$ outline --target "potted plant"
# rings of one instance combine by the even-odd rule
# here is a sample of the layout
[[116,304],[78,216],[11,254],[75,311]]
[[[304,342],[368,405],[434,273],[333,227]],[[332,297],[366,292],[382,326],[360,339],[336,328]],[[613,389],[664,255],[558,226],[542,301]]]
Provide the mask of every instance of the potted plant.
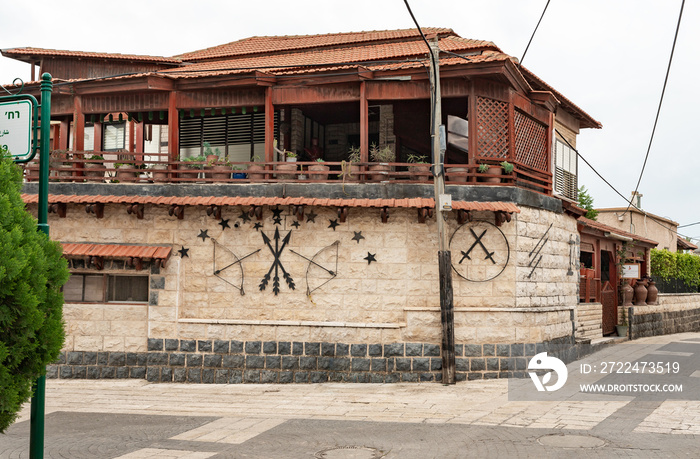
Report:
[[166,182],[168,178],[168,163],[154,163],[149,166],[152,172],[152,177],[154,182]]
[[409,167],[409,171],[415,174],[414,178],[417,180],[430,180],[430,164],[426,162],[427,156],[423,155],[419,155],[409,154],[407,158],[407,162],[415,165]]
[[504,161],[500,163],[500,165],[502,169],[505,174],[510,174],[512,173],[514,169],[514,165],[513,164],[508,162],[509,161]]
[[187,179],[198,178],[202,169],[204,168],[204,164],[206,161],[206,157],[202,155],[183,158],[183,164],[182,162],[180,176]]
[[261,159],[259,155],[254,155],[252,159],[254,161],[247,166],[248,174],[249,179],[257,180],[261,180],[265,178],[264,169],[265,171],[265,165],[261,163]]
[[89,157],[86,160],[83,164],[84,169],[83,174],[86,178],[87,181],[95,181],[100,182],[104,181],[105,172],[103,163],[104,159],[103,155],[98,154],[94,154]]
[[[327,172],[330,170],[330,166],[325,165],[325,161],[321,158],[318,158],[315,163],[315,164],[308,166],[309,176],[311,180],[325,180],[328,176]],[[312,172],[322,172],[324,173],[311,173]]]
[[207,165],[211,166],[216,162],[221,160],[221,153],[218,147],[213,151],[209,142],[203,142],[203,155],[206,159]]
[[[296,172],[297,170],[297,166],[296,162],[297,158],[296,153],[292,152],[285,152],[287,159],[283,162],[275,165],[275,170],[281,171]],[[295,179],[297,174],[291,173],[282,173],[280,174],[276,174],[276,178],[283,179]],[[294,156],[289,157],[290,154]]]
[[337,175],[344,180],[342,181],[355,181],[359,180],[359,176],[360,168],[359,163],[361,159],[361,152],[360,148],[351,145],[348,151],[348,156],[347,160],[341,162],[341,173]]
[[232,167],[233,173],[233,179],[244,179],[247,177],[246,176],[245,172],[238,172],[246,169],[242,166],[234,166]]
[[395,155],[391,147],[387,145],[381,148],[373,143],[370,148],[369,153],[370,160],[376,164],[371,164],[368,170],[376,172],[370,176],[372,180],[376,180],[379,181],[388,179],[389,172],[391,171],[391,167],[388,163],[395,162]]
[[488,183],[500,183],[501,181],[500,175],[502,174],[503,169],[501,165],[496,165],[484,163],[478,164],[477,171],[481,174],[487,175],[484,177],[479,177],[477,181]]
[[[467,167],[462,167],[459,166],[455,167],[450,167],[446,169],[447,175],[448,180],[452,182],[458,182],[463,183],[467,182],[468,176],[465,174],[469,171]],[[454,175],[459,174],[461,175]]]
[[287,162],[296,162],[297,160],[297,156],[298,156],[296,152],[284,150],[285,160]]
[[116,179],[120,182],[134,182],[136,179],[136,168],[134,164],[130,162],[118,162],[114,164],[116,172]]
[[624,306],[621,311],[620,324],[616,325],[616,331],[618,335],[618,336],[623,337],[627,336],[629,327],[627,320],[626,312],[626,308]]

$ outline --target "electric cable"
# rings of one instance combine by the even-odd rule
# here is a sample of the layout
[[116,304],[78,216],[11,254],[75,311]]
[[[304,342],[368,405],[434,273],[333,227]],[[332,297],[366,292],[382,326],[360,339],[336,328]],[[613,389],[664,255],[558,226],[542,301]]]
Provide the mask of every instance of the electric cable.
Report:
[[528,50],[536,32],[544,16],[550,2],[550,0],[547,0],[547,2],[542,13],[540,18],[532,34],[524,52],[520,60],[520,65],[522,65],[522,63]]
[[[650,152],[659,118],[663,100],[669,77],[672,62],[682,17],[685,0],[682,1],[676,28],[672,47],[668,63],[660,99],[657,110],[654,123],[645,157],[641,171],[634,191],[633,196],[637,194],[646,166]],[[630,209],[629,204],[623,215]]]

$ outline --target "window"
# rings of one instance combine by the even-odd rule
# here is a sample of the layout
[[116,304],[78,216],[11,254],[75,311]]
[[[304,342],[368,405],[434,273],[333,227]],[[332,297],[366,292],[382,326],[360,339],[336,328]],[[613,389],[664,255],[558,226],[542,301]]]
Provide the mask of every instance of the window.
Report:
[[572,200],[577,200],[578,185],[577,184],[577,157],[576,152],[565,143],[556,138],[555,147],[555,163],[554,186],[554,191]]
[[104,124],[103,127],[103,151],[117,151],[125,148],[126,130],[126,122],[116,122],[118,123]]
[[149,276],[133,276],[125,275],[72,273],[68,281],[63,288],[65,302],[148,302]]
[[[265,127],[265,115],[262,111],[253,113],[210,116],[180,119],[179,128],[180,157],[195,156],[202,154],[204,142],[208,142],[212,148],[219,148],[221,152],[225,154],[227,159],[234,162],[242,162],[249,161],[256,155],[264,155]],[[279,139],[278,122],[279,112],[275,112],[274,116],[275,128],[274,126],[275,138]]]

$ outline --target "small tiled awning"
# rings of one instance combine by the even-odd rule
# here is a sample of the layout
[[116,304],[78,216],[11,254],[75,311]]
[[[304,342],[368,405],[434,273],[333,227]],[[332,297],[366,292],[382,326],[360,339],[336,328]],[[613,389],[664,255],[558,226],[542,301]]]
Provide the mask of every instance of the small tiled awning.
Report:
[[164,266],[171,253],[171,247],[161,246],[148,246],[117,244],[100,244],[78,243],[62,243],[63,249],[63,256],[67,258],[87,258],[92,261],[100,270],[103,259],[125,259],[133,266],[140,270],[144,260],[152,260],[160,266]]
[[[48,203],[69,204],[139,204],[191,206],[278,206],[286,205],[332,207],[377,208],[434,208],[435,204],[433,198],[372,199],[366,199],[287,197],[246,197],[224,196],[196,197],[133,196],[99,195],[49,195]],[[482,202],[452,201],[453,210],[478,211],[498,211],[510,213],[519,213],[520,209],[513,203],[496,201],[492,202]],[[38,203],[38,194],[22,194],[23,201],[27,204],[33,204]]]
[[698,246],[678,236],[677,237],[677,250],[694,250],[698,249]]

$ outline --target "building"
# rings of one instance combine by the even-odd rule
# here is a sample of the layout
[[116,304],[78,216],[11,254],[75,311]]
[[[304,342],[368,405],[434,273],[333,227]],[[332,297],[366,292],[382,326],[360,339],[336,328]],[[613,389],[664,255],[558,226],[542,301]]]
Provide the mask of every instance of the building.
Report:
[[[54,76],[50,219],[52,237],[62,242],[73,275],[65,289],[68,337],[61,363],[49,368],[49,376],[65,378],[146,378],[150,381],[209,382],[429,381],[441,379],[441,329],[434,186],[420,159],[430,162],[431,95],[426,45],[415,29],[289,37],[254,37],[169,58],[20,48],[3,50],[3,55],[27,62]],[[490,42],[462,38],[449,29],[425,29],[440,48],[441,113],[448,132],[445,157],[448,193],[453,201],[445,222],[452,256],[457,379],[524,376],[528,358],[544,350],[570,361],[577,353],[575,325],[579,296],[580,237],[577,220],[583,213],[576,205],[576,136],[580,129],[601,127],[597,121]],[[26,167],[25,203],[35,212],[37,199],[36,166]],[[25,91],[38,95],[38,82],[26,84]],[[506,160],[513,170],[497,167]]]

